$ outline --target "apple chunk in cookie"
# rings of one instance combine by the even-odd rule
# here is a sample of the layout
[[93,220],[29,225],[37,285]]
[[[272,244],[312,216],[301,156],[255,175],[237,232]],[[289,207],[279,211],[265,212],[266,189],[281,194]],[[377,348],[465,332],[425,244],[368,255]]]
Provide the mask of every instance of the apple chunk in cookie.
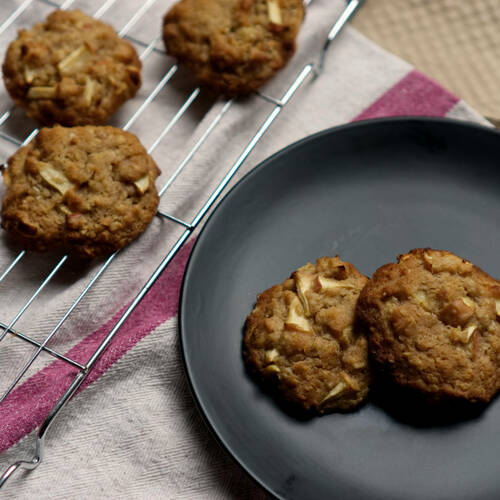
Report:
[[284,399],[308,411],[324,413],[336,410],[344,411],[353,409],[365,399],[368,393],[370,380],[366,338],[355,326],[355,309],[358,296],[368,280],[355,269],[351,264],[336,258],[323,257],[317,260],[316,264],[307,264],[296,271],[286,281],[259,294],[255,308],[247,318],[244,342],[244,357],[248,367],[261,378],[264,384],[278,391]]
[[7,187],[1,210],[2,227],[25,248],[38,251],[57,250],[70,251],[84,257],[92,257],[109,254],[127,245],[144,231],[156,213],[159,198],[155,186],[155,180],[159,173],[157,165],[134,135],[116,128],[103,126],[66,127],[56,126],[52,128],[42,128],[32,142],[17,151],[8,161],[8,168],[2,172]]
[[361,294],[358,304],[358,314],[366,327],[369,340],[370,353],[378,368],[384,371],[396,384],[418,391],[431,401],[450,400],[477,402],[488,402],[500,387],[500,320],[499,316],[500,294],[500,283],[468,261],[449,252],[427,248],[414,250],[398,257],[398,262],[388,264],[378,269]]

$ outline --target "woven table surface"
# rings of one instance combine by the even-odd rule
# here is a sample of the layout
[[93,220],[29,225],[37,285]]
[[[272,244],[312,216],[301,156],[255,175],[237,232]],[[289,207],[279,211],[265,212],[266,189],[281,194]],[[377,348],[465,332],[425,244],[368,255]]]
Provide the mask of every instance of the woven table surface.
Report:
[[378,44],[406,60],[417,68],[455,93],[496,124],[500,125],[500,95],[497,91],[500,86],[500,66],[498,62],[500,55],[500,1],[496,0],[366,0],[365,4],[354,20],[353,25]]

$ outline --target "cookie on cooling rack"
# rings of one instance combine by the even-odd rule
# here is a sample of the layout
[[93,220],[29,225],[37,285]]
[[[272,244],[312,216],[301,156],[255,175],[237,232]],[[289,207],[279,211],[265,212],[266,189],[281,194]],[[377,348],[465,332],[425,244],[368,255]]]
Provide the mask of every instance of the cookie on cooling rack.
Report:
[[6,87],[15,103],[26,111],[30,117],[45,125],[57,123],[68,126],[104,123],[125,101],[135,95],[141,83],[141,64],[133,45],[118,36],[111,26],[86,15],[80,11],[66,11],[58,10],[51,13],[45,22],[36,24],[29,30],[20,30],[17,39],[9,45],[3,66],[3,74]]
[[229,96],[248,94],[256,90],[286,64],[295,51],[295,40],[304,16],[303,0],[181,0],[164,17],[163,34],[167,51],[193,72],[199,82]]
[[366,338],[355,325],[355,309],[359,294],[368,280],[350,264],[339,259],[326,257],[318,259],[316,265],[308,264],[298,270],[281,285],[277,285],[259,294],[255,308],[247,318],[244,342],[244,357],[247,364],[270,387],[277,388],[285,399],[306,410],[321,413],[337,410],[351,410],[362,402],[368,394],[370,379]]
[[41,129],[32,142],[20,149],[9,159],[7,169],[2,173],[7,187],[2,206],[2,226],[26,248],[41,251],[60,249],[73,252],[84,257],[92,257],[113,252],[126,245],[143,232],[156,213],[158,202],[155,180],[159,173],[157,165],[141,144],[135,135],[110,126],[88,126],[68,128],[58,127]]
[[358,304],[358,314],[368,330],[370,353],[377,365],[398,384],[417,390],[433,401],[445,400],[464,400],[474,402],[488,402],[500,387],[500,283],[468,261],[449,252],[429,249],[416,249],[398,257],[398,263],[388,264],[377,270],[361,294]]

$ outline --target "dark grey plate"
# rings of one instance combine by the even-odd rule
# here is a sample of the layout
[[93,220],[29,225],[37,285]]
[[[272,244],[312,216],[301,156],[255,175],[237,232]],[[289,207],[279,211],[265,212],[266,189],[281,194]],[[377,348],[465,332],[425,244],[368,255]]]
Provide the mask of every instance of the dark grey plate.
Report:
[[338,254],[367,274],[416,246],[446,249],[471,260],[494,276],[500,277],[500,134],[492,130],[449,120],[409,118],[362,122],[325,131],[288,147],[253,170],[224,199],[205,226],[197,241],[187,268],[181,298],[180,325],[185,364],[195,398],[214,433],[243,468],[266,489],[280,497],[298,499],[387,500],[500,499],[500,402],[498,398],[477,416],[447,424],[422,425],[402,419],[379,404],[369,403],[353,414],[334,414],[307,420],[296,418],[284,411],[247,376],[241,358],[242,327],[259,291],[282,281],[298,267],[321,256]]

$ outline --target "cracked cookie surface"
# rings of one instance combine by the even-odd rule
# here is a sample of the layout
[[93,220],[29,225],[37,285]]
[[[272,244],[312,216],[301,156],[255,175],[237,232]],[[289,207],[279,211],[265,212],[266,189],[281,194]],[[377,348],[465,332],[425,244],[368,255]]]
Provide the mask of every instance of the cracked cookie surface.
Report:
[[17,39],[9,45],[3,66],[3,73],[5,85],[15,104],[25,109],[29,116],[44,125],[60,124],[69,126],[104,123],[125,101],[135,95],[141,84],[141,64],[133,45],[118,36],[112,27],[77,10],[73,11],[56,10],[49,15],[45,22],[36,24],[30,30],[20,30]]
[[307,264],[296,271],[283,284],[274,286],[258,295],[257,304],[247,319],[244,341],[244,358],[250,369],[258,374],[265,384],[277,389],[285,399],[305,409],[323,413],[336,410],[351,410],[365,399],[369,391],[370,374],[367,356],[367,340],[354,325],[355,306],[360,292],[368,280],[350,264],[337,258],[319,258],[315,265]]
[[30,143],[17,151],[9,160],[7,169],[2,172],[7,189],[2,204],[2,226],[26,248],[41,251],[60,249],[73,252],[85,258],[111,253],[126,245],[144,231],[157,211],[158,197],[154,182],[160,171],[135,135],[110,126],[90,126],[67,128],[58,126],[42,129]]
[[388,264],[377,270],[361,294],[358,304],[358,314],[368,331],[370,353],[375,362],[398,384],[418,390],[432,400],[451,399],[486,402],[495,394],[500,386],[500,283],[468,261],[449,252],[429,249],[416,249],[398,257],[398,263]]
[[163,34],[167,52],[191,70],[199,82],[229,96],[248,94],[256,90],[288,62],[295,50],[295,40],[304,16],[303,0],[180,0],[164,17]]

